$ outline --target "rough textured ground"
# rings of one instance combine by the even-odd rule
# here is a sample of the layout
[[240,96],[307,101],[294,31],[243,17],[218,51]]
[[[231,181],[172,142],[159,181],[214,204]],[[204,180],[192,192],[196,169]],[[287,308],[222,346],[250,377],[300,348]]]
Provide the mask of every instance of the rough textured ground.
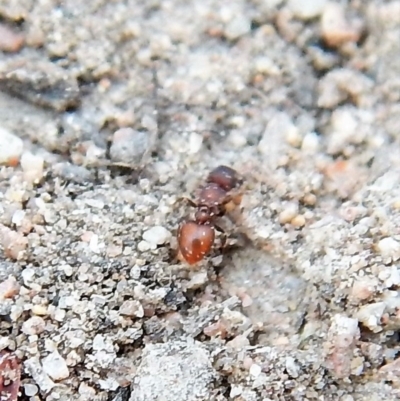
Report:
[[[0,2],[0,200],[0,351],[21,362],[21,400],[187,400],[249,401],[264,400],[394,400],[400,397],[399,331],[400,327],[400,162],[400,1],[252,0],[55,1],[5,0]],[[241,209],[223,222],[231,236],[231,248],[223,255],[217,250],[194,270],[175,260],[177,224],[192,210],[177,198],[194,195],[208,172],[221,163],[235,167],[246,179]],[[20,374],[13,358],[10,367]],[[11,393],[0,389],[9,401]]]

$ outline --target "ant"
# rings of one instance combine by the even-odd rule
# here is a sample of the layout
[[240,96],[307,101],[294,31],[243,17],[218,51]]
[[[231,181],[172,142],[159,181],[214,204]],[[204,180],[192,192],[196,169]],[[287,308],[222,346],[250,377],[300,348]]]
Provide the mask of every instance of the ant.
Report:
[[[185,221],[180,226],[178,232],[178,240],[179,250],[182,256],[188,264],[192,265],[202,260],[211,249],[214,243],[215,237],[215,230],[225,233],[216,223],[217,219],[225,215],[228,210],[228,205],[232,202],[236,205],[240,204],[240,197],[232,191],[243,183],[237,172],[233,169],[224,165],[220,165],[209,173],[205,186],[201,189],[197,204],[188,198],[189,204],[197,209],[194,215],[194,220]],[[224,235],[223,245],[225,244],[225,237]]]

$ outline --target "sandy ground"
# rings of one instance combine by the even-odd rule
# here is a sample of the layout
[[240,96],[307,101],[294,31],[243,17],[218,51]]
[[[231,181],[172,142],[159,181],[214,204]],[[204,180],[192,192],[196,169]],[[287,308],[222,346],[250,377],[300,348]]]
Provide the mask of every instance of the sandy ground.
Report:
[[[252,0],[45,1],[1,0],[0,9],[0,205],[0,359],[17,357],[21,367],[21,400],[203,401],[336,400],[397,400],[400,396],[399,330],[400,326],[400,182],[400,1]],[[229,246],[223,255],[218,247],[194,269],[176,260],[178,222],[193,211],[179,196],[194,197],[209,171],[222,163],[234,167],[244,178],[242,206],[221,222],[229,234]],[[3,387],[3,399],[16,400]]]

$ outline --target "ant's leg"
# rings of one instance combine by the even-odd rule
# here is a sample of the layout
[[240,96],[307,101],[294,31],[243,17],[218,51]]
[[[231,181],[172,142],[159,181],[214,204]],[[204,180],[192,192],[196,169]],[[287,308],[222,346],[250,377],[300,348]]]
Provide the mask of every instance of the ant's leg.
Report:
[[224,250],[226,245],[227,237],[226,233],[220,226],[216,225],[214,225],[214,228],[219,232],[222,234],[221,237],[221,249]]
[[191,206],[193,207],[197,207],[197,204],[191,199],[187,197],[179,197],[174,203],[174,204],[185,201],[186,202]]

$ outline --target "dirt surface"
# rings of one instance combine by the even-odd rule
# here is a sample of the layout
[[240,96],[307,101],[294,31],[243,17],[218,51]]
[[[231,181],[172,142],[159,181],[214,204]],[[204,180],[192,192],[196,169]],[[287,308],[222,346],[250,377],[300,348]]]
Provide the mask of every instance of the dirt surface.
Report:
[[[0,278],[0,350],[18,382],[21,373],[20,400],[112,400],[116,401],[187,400],[243,401],[270,400],[397,400],[400,396],[399,330],[400,326],[400,162],[400,1],[244,0],[57,1],[5,0],[0,2]],[[209,171],[222,163],[235,168],[244,178],[242,205],[221,223],[229,234],[228,247],[223,254],[218,247],[194,269],[176,260],[178,223],[193,211],[180,197],[194,197]],[[15,386],[0,378],[2,399],[15,400]]]

